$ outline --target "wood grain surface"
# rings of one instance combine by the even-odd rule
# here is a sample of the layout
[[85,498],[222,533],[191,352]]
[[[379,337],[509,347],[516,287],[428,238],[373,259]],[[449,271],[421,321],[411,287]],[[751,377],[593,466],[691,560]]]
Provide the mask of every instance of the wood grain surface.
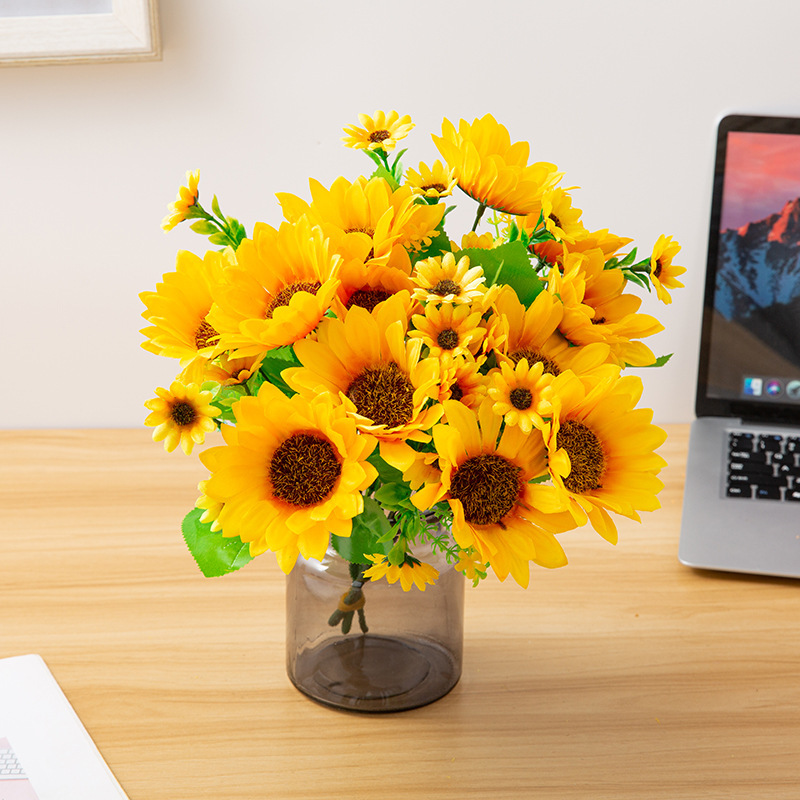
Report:
[[284,665],[284,579],[269,553],[226,578],[203,579],[185,548],[178,528],[205,473],[197,458],[165,453],[144,430],[0,430],[0,657],[36,652],[44,658],[131,800],[399,798],[574,798],[628,800],[693,798],[790,798],[800,796],[800,586],[794,581],[693,571],[677,563],[677,551],[688,426],[672,425],[662,453],[668,461],[661,511],[646,515],[641,525],[621,520],[619,545],[613,548],[588,529],[562,535],[571,565],[553,572],[535,567],[529,590],[491,579],[467,595],[464,675],[451,694],[429,707],[393,715],[361,716],[326,709],[302,697],[287,680]]

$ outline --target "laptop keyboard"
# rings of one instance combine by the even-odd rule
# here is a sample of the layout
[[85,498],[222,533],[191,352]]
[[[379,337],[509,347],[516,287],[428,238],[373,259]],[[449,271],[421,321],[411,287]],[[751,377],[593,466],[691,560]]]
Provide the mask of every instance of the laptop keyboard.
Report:
[[734,431],[729,433],[728,465],[726,494],[730,497],[737,497],[800,502],[800,437],[793,435],[764,434]]

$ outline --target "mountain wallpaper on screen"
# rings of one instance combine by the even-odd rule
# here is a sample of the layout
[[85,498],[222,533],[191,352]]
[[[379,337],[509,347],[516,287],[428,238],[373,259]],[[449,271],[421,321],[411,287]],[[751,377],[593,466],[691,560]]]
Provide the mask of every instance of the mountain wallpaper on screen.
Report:
[[748,223],[737,229],[727,229],[720,234],[715,309],[727,319],[741,324],[784,356],[800,365],[800,197],[786,203],[781,212],[772,214],[764,219]]

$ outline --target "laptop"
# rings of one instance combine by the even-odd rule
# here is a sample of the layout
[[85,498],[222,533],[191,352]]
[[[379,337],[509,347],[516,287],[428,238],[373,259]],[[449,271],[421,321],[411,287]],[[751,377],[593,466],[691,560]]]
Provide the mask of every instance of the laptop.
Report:
[[800,118],[729,114],[720,121],[718,129],[696,401],[696,418],[691,426],[678,560],[690,567],[800,578]]

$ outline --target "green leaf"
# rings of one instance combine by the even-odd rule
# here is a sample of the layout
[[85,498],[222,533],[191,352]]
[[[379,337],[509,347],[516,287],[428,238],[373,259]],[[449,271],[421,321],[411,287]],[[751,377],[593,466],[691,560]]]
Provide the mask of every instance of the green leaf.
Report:
[[222,232],[218,232],[208,237],[211,243],[217,245],[224,247],[230,246],[232,243],[230,239],[227,234]]
[[220,407],[230,407],[242,397],[246,395],[246,390],[244,386],[240,384],[225,386],[219,386],[217,392],[213,398],[213,403]]
[[632,265],[635,261],[637,252],[637,248],[635,246],[630,252],[621,259],[614,257],[605,263],[605,269],[618,268],[626,267]]
[[370,175],[370,179],[379,178],[383,178],[389,184],[393,191],[396,191],[400,185],[394,174],[381,163],[376,170]]
[[397,173],[397,168],[400,163],[400,160],[404,154],[409,150],[406,148],[397,153],[391,166],[394,173]]
[[352,532],[350,537],[342,537],[331,534],[331,543],[341,556],[352,563],[371,564],[365,555],[381,553],[388,555],[392,545],[392,541],[384,542],[379,541],[390,529],[390,524],[379,503],[369,497],[364,499],[364,511],[353,519]]
[[670,361],[673,355],[672,353],[664,355],[657,358],[656,361],[651,364],[644,366],[650,368],[661,367]]
[[622,269],[623,273],[626,279],[644,288],[648,291],[650,291],[650,284],[648,278],[644,276],[627,269]]
[[529,306],[544,287],[531,264],[528,250],[522,242],[517,240],[492,249],[469,248],[456,253],[456,261],[464,256],[469,256],[471,266],[478,265],[483,268],[487,284],[504,283],[510,285],[515,291],[519,299],[525,306]]
[[261,364],[260,370],[264,377],[288,396],[292,396],[295,393],[281,377],[283,370],[296,366],[300,366],[301,362],[297,358],[291,346],[284,346],[268,351]]
[[219,232],[218,227],[213,223],[207,220],[202,219],[195,222],[190,226],[191,230],[198,234],[206,236],[215,234]]
[[220,208],[217,196],[214,194],[212,201],[212,210],[215,215],[220,219],[224,219],[224,216],[221,211]]
[[181,526],[183,537],[188,548],[205,577],[217,577],[238,570],[253,559],[249,551],[249,546],[238,537],[226,537],[220,532],[212,532],[210,523],[201,522],[200,518],[204,512],[197,507],[186,515]]
[[411,496],[411,488],[404,482],[398,482],[396,483],[385,483],[374,493],[374,497],[385,509],[390,510],[402,508],[414,509],[415,508],[409,499]]

